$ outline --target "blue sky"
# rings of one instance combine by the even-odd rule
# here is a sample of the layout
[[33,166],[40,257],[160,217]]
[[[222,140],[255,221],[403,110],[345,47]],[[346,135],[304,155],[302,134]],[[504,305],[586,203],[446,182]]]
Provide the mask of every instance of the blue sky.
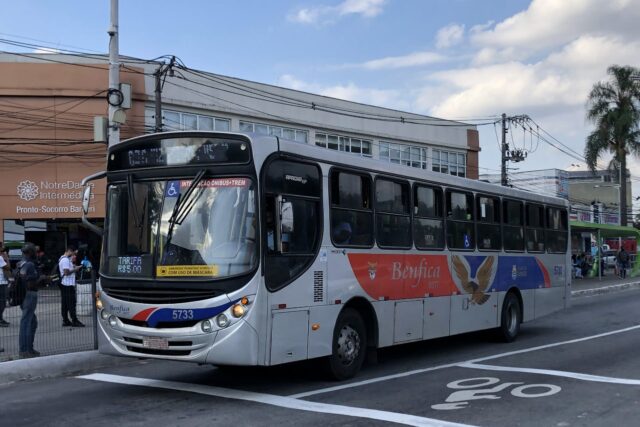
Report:
[[[226,0],[208,1],[120,0],[120,53],[147,59],[167,54],[179,56],[188,67],[271,84],[450,119],[528,114],[554,137],[581,154],[590,125],[584,119],[586,97],[593,83],[606,78],[606,67],[613,64],[640,66],[640,0],[376,0]],[[49,46],[106,52],[108,44],[109,1],[24,1],[4,3],[0,21],[0,37],[21,40],[18,36],[40,40]],[[521,171],[554,167],[567,169],[584,168],[577,160],[542,142],[523,140],[521,132],[514,132],[514,145],[533,149],[526,162],[516,165]],[[481,173],[497,173],[500,162],[494,126],[481,127]],[[632,174],[640,176],[639,162],[631,162]]]

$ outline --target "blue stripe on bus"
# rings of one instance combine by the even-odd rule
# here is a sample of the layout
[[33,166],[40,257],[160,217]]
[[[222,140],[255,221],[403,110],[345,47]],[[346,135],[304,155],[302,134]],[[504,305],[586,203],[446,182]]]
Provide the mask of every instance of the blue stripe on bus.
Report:
[[146,321],[150,327],[156,327],[159,322],[174,322],[196,320],[201,320],[211,318],[221,313],[230,307],[238,301],[238,300],[214,307],[193,309],[189,308],[162,308],[153,312]]
[[[536,257],[528,256],[499,256],[497,270],[491,288],[497,291],[505,291],[514,285],[520,289],[536,289],[541,287],[545,287],[545,275]],[[485,260],[487,256],[465,256],[471,270],[470,277],[476,277],[477,271],[480,266]]]

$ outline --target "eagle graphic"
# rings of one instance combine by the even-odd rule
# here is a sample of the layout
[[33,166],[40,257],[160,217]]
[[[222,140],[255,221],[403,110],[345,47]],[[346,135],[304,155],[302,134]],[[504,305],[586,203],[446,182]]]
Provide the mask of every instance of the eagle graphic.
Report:
[[491,278],[493,265],[496,257],[487,257],[479,267],[476,276],[477,281],[470,280],[469,273],[465,264],[457,255],[453,255],[452,260],[455,273],[459,280],[464,290],[471,295],[470,301],[478,305],[484,304],[490,297],[485,292],[489,286]]

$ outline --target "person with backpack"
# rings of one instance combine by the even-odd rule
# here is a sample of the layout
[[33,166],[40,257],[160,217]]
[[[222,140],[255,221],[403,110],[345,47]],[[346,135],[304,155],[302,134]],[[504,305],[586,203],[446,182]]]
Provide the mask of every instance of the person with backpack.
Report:
[[34,244],[26,242],[22,249],[23,256],[22,260],[18,263],[15,281],[19,281],[16,289],[25,288],[24,298],[21,303],[22,315],[20,323],[19,338],[19,358],[25,358],[37,357],[41,354],[34,349],[33,345],[38,324],[35,312],[38,299],[38,286],[40,277],[35,266],[36,249]]
[[62,305],[61,307],[63,322],[62,326],[84,327],[85,325],[78,320],[76,312],[76,272],[82,268],[82,266],[75,266],[72,260],[77,254],[75,247],[70,245],[62,256],[59,261],[59,269],[61,280],[61,293]]

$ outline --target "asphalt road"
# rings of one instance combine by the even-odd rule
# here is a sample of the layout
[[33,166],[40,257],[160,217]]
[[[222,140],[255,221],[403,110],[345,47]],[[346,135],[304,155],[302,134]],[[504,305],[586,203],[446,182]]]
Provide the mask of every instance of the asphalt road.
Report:
[[75,426],[131,425],[178,426],[247,425],[265,426],[332,425],[362,426],[403,424],[412,425],[537,426],[635,426],[640,424],[640,368],[637,357],[640,346],[640,289],[621,292],[574,299],[572,309],[523,325],[518,341],[510,344],[496,343],[488,333],[477,333],[407,345],[379,351],[378,363],[367,365],[356,379],[342,383],[326,381],[316,363],[302,363],[283,367],[218,369],[211,367],[166,362],[146,361],[74,377],[18,383],[0,388],[0,426],[54,425]]

